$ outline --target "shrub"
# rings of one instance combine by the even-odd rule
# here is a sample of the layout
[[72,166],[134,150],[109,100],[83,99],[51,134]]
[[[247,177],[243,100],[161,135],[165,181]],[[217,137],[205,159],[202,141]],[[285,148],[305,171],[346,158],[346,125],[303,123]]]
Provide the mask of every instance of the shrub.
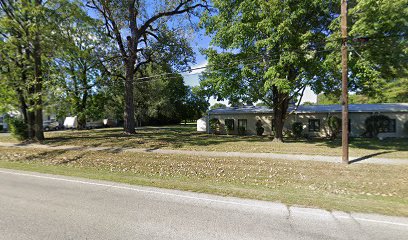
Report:
[[233,121],[235,120],[227,119],[225,121],[225,129],[227,134],[231,134],[229,133],[233,132],[234,123]]
[[300,122],[294,122],[292,125],[292,130],[293,134],[296,138],[300,138],[302,135],[303,128],[303,124]]
[[219,133],[220,129],[220,123],[219,119],[215,118],[211,119],[210,119],[209,123],[210,127],[212,133],[217,134]]
[[3,125],[0,125],[0,132],[2,132],[4,128]]
[[404,129],[407,134],[408,132],[408,122],[407,120],[404,124]]
[[341,119],[335,116],[330,116],[328,119],[328,126],[330,130],[330,139],[336,139],[336,138],[339,133],[341,129]]
[[262,136],[264,132],[264,130],[263,125],[261,120],[258,120],[256,124],[256,131],[258,136]]
[[365,126],[366,130],[364,134],[365,135],[369,137],[377,137],[378,135],[382,130],[383,129],[387,127],[390,120],[391,119],[387,116],[383,115],[371,115],[373,116],[369,116],[365,121]]
[[238,134],[242,136],[245,135],[246,135],[246,131],[245,127],[241,126],[238,128]]
[[8,117],[7,122],[9,126],[9,131],[10,131],[12,136],[21,141],[28,139],[28,131],[27,126],[22,119],[18,118],[9,118]]

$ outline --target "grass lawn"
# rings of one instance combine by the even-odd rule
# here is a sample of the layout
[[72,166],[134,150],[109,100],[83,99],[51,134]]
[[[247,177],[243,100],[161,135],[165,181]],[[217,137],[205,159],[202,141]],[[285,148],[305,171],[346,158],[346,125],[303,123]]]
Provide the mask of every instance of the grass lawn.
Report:
[[[196,132],[195,124],[189,124],[158,128],[156,127],[145,128],[138,130],[136,135],[131,136],[123,134],[123,130],[119,128],[89,130],[83,131],[68,131],[46,132],[46,139],[45,144],[56,145],[94,146],[148,148],[155,149],[159,148],[172,149],[213,151],[263,152],[286,153],[320,155],[341,156],[341,140],[332,141],[325,139],[299,140],[287,139],[285,143],[273,143],[268,137],[248,136],[240,136],[210,135]],[[350,155],[355,157],[374,156],[385,158],[403,158],[408,159],[408,139],[389,139],[381,141],[376,139],[351,139],[350,144]],[[0,142],[6,142],[15,141],[8,137],[2,137],[0,134]]]
[[150,153],[111,152],[105,151],[94,152],[88,151],[54,151],[35,149],[0,148],[0,167],[98,179],[141,185],[145,185],[175,189],[273,201],[279,201],[286,204],[324,208],[328,210],[336,210],[375,213],[402,216],[408,216],[408,166],[371,165],[367,164],[346,165],[320,162],[292,161],[257,159],[225,158],[214,158],[193,156],[165,155]]

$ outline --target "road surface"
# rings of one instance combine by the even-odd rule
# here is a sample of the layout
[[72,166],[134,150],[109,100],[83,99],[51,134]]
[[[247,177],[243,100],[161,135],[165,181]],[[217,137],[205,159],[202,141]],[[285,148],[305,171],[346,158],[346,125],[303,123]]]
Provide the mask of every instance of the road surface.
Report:
[[135,186],[115,183],[10,170],[0,169],[0,240],[25,239],[143,239],[192,239],[196,240],[227,239],[365,239],[408,239],[408,218],[392,217],[354,213],[328,212],[323,210],[292,207],[288,208],[283,204],[234,198],[228,198],[204,194]]

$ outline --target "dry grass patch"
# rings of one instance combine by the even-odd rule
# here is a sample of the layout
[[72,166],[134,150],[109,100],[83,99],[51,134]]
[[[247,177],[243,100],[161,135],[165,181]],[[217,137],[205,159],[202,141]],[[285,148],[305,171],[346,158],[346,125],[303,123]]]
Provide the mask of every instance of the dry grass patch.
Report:
[[340,164],[316,162],[231,158],[221,158],[175,155],[166,155],[150,153],[118,153],[102,151],[98,152],[84,151],[53,151],[0,148],[0,167],[14,168],[28,170],[85,177],[121,182],[218,194],[232,196],[274,201],[280,201],[287,204],[317,207],[334,210],[365,212],[371,212],[392,215],[408,216],[408,166],[394,166],[359,164],[345,166]]

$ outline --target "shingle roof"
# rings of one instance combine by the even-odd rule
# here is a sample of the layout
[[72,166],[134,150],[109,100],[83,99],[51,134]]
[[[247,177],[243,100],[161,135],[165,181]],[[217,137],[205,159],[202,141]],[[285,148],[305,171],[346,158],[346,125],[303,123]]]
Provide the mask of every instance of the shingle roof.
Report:
[[[349,104],[349,112],[408,112],[408,103],[383,103],[379,104]],[[209,114],[222,114],[220,115],[229,114],[249,114],[247,113],[269,114],[274,113],[272,109],[262,106],[246,106],[242,107],[231,107],[214,109],[209,111]],[[295,113],[320,113],[337,112],[341,112],[341,105],[308,105],[306,106],[299,106]],[[289,112],[295,107],[289,107]]]

